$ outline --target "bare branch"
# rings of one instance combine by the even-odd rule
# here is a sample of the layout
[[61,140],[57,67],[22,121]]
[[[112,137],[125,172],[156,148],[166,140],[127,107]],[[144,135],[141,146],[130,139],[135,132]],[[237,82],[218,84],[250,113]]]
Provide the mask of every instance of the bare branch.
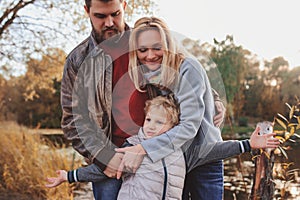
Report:
[[[5,22],[0,28],[0,38],[3,33],[13,22],[17,16],[17,14],[19,11],[21,9],[25,7],[30,4],[34,3],[35,0],[30,0],[32,1],[25,2],[22,0],[20,0],[13,8],[9,9],[6,10],[3,15],[0,19],[0,24],[7,18],[8,18]],[[13,14],[10,16],[8,15]]]

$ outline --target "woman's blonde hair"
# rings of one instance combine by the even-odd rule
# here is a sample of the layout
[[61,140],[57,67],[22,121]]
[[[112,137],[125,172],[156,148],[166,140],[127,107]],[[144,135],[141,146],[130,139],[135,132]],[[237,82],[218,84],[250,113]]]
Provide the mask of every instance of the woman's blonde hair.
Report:
[[173,126],[177,125],[179,122],[180,113],[180,109],[178,104],[174,97],[174,95],[170,94],[171,95],[163,96],[158,96],[150,100],[148,100],[146,101],[144,110],[146,115],[148,115],[147,114],[151,108],[155,107],[158,108],[163,107],[167,115],[168,119]]
[[178,46],[177,42],[175,42],[171,32],[164,21],[158,18],[154,17],[144,17],[137,20],[131,33],[129,41],[129,74],[137,90],[143,91],[142,87],[147,83],[143,76],[142,66],[139,62],[137,57],[138,45],[137,43],[139,35],[143,32],[149,30],[154,30],[158,31],[161,37],[161,40],[163,52],[163,57],[161,65],[161,79],[160,83],[162,87],[171,89],[177,81],[179,69],[181,64],[185,57],[185,53]]

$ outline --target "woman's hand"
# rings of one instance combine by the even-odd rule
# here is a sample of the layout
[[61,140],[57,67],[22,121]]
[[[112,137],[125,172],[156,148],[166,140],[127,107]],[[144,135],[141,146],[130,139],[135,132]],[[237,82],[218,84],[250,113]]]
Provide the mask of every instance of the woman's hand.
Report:
[[123,172],[126,172],[135,173],[141,164],[145,155],[146,155],[146,152],[140,143],[137,145],[131,147],[119,148],[116,149],[116,152],[120,153],[124,153],[124,155],[121,163],[118,169],[117,175],[117,179],[121,179],[120,178]]
[[117,174],[117,171],[120,165],[123,158],[123,154],[121,153],[116,153],[112,158],[107,165],[105,171],[104,169],[103,173],[110,178],[116,178]]
[[260,128],[257,126],[255,130],[252,134],[250,138],[250,144],[251,148],[255,149],[266,148],[277,148],[279,145],[280,144],[279,139],[273,137],[277,134],[275,133],[271,133],[260,135],[259,134]]
[[223,103],[221,102],[223,101],[215,101],[216,115],[215,114],[213,121],[214,119],[214,124],[216,127],[220,127],[222,124],[225,118],[226,108],[225,108]]

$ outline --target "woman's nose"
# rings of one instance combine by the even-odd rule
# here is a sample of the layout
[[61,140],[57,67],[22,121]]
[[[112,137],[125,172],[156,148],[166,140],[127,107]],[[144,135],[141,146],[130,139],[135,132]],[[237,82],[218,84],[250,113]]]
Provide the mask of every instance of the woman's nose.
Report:
[[149,51],[148,49],[147,58],[150,59],[151,59],[155,57],[155,53],[150,49]]

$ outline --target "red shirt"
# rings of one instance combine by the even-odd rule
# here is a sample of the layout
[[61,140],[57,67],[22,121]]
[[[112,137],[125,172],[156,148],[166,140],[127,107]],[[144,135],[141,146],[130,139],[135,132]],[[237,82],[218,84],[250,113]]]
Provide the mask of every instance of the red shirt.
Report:
[[113,60],[113,78],[112,82],[113,86],[112,103],[112,140],[114,144],[120,147],[125,141],[127,137],[137,134],[139,127],[143,126],[144,116],[145,118],[144,111],[145,102],[148,98],[146,92],[140,92],[136,90],[133,83],[130,78],[128,74],[128,63],[129,59],[128,50],[128,35],[123,35],[121,39],[118,43],[108,44],[101,44],[101,46],[107,54],[108,53],[112,58]]

